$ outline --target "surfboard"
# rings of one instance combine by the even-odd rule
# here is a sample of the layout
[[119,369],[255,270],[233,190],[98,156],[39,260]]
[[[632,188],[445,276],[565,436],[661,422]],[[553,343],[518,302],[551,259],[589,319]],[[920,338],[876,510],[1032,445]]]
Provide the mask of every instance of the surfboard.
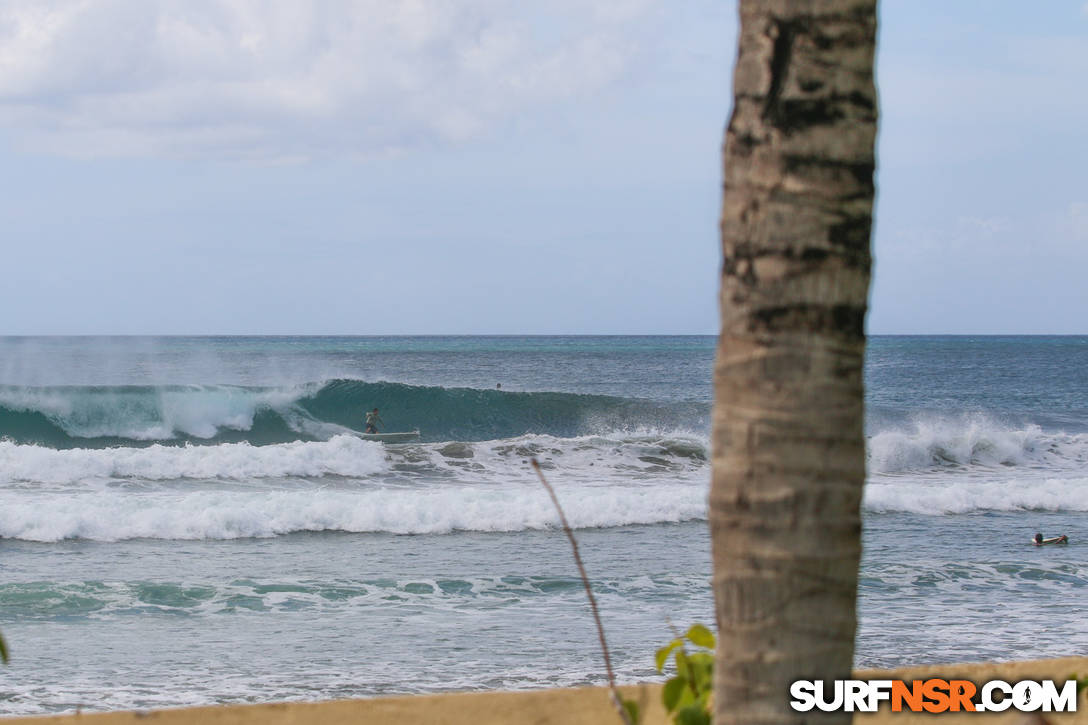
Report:
[[1068,538],[1065,534],[1060,536],[1043,539],[1041,542],[1032,540],[1032,543],[1037,546],[1052,544],[1068,544]]
[[388,443],[404,443],[414,441],[420,439],[420,432],[418,430],[407,432],[394,432],[370,434],[364,433],[356,433],[357,437],[366,440]]

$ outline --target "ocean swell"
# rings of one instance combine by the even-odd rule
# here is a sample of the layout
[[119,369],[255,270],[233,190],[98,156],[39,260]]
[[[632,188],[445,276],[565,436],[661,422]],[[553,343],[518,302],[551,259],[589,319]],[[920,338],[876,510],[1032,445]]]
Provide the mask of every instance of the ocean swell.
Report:
[[133,446],[192,443],[207,444],[246,442],[256,445],[325,440],[363,427],[363,411],[379,407],[387,430],[419,430],[428,441],[482,441],[536,433],[568,437],[616,430],[663,429],[704,430],[709,427],[709,404],[694,402],[660,402],[620,397],[551,392],[516,392],[340,379],[281,387],[255,387],[220,385],[157,386],[0,386],[0,439],[55,448]]

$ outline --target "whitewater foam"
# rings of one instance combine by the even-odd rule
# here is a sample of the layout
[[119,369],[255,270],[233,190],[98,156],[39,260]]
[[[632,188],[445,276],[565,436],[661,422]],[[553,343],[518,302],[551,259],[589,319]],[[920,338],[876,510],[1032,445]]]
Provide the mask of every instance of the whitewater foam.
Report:
[[188,479],[213,480],[247,480],[287,477],[320,477],[327,476],[366,477],[388,470],[389,465],[380,443],[365,441],[353,436],[339,436],[324,442],[297,442],[265,446],[254,446],[246,442],[211,446],[190,445],[180,446],[153,445],[145,448],[68,449],[64,450],[0,441],[0,483],[36,482],[50,484],[72,484],[115,479],[135,479],[149,481]]
[[312,479],[326,477],[368,478],[385,473],[417,479],[428,476],[449,479],[498,482],[532,479],[526,464],[529,457],[538,457],[546,469],[562,470],[567,477],[608,482],[616,478],[639,480],[662,475],[695,476],[707,471],[706,439],[675,434],[646,434],[633,436],[587,436],[569,439],[541,435],[472,443],[464,442],[386,446],[351,435],[338,435],[326,441],[305,441],[259,446],[245,442],[201,445],[61,449],[0,441],[0,483],[31,483],[73,485],[120,479],[155,482],[184,479],[242,481],[295,477]]
[[898,473],[938,468],[961,467],[1027,466],[1068,468],[1083,465],[1088,459],[1088,434],[1072,434],[1044,431],[1037,425],[1009,426],[982,415],[965,415],[958,417],[918,419],[909,426],[881,431],[872,436],[868,442],[869,470],[874,473]]
[[[360,490],[331,490],[327,489],[256,491],[194,489],[142,492],[106,488],[93,493],[68,496],[22,496],[0,508],[0,537],[45,542],[73,539],[112,541],[141,538],[186,540],[267,537],[304,531],[381,532],[397,534],[443,534],[459,531],[501,532],[553,528],[558,519],[545,493],[538,487],[516,486],[501,488],[452,487],[422,488],[371,487]],[[687,484],[663,484],[652,487],[563,487],[563,504],[572,527],[589,528],[686,521],[705,518],[706,487]]]
[[871,512],[903,512],[934,515],[970,513],[988,511],[1088,511],[1088,478],[1059,478],[1049,477],[1034,479],[1011,477],[988,481],[974,481],[970,480],[930,482],[914,479],[870,481],[864,493],[864,507]]

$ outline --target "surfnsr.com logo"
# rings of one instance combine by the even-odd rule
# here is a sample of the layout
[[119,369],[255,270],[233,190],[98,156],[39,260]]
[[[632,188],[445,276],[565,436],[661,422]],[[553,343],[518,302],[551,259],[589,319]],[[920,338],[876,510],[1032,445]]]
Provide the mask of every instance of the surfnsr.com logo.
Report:
[[816,709],[821,711],[876,712],[885,701],[893,713],[902,711],[935,713],[952,712],[1000,712],[1011,708],[1023,712],[1077,712],[1077,680],[1067,680],[1059,686],[1052,680],[1025,680],[1013,683],[994,679],[979,686],[968,680],[949,680],[933,678],[908,682],[896,680],[798,680],[790,686],[791,706],[795,711],[806,712]]

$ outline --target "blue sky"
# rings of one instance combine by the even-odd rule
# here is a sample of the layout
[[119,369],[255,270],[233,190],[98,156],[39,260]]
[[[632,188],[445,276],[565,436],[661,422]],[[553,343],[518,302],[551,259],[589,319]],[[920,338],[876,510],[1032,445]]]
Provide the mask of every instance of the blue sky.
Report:
[[[0,334],[491,334],[610,333],[713,334],[716,330],[720,143],[729,108],[736,4],[701,0],[559,0],[546,4],[430,0],[282,3],[251,0],[131,1],[0,0],[0,247],[4,256]],[[1088,169],[1088,4],[1081,0],[1031,4],[1001,0],[962,2],[887,0],[882,4],[878,75],[882,107],[870,333],[1087,333]]]

